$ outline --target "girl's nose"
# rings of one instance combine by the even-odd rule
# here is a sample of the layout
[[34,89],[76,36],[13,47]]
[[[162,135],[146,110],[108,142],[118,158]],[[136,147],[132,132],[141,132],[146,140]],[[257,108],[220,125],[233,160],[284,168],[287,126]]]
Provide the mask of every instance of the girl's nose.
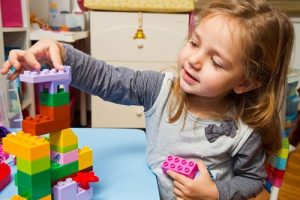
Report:
[[203,56],[200,51],[198,51],[196,52],[191,55],[190,56],[188,59],[188,63],[194,68],[198,70],[200,70],[202,68],[203,60]]

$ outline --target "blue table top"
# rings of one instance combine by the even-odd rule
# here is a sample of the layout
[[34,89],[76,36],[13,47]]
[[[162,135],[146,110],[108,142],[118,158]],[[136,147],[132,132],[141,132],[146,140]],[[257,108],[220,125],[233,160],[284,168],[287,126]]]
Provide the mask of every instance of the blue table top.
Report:
[[[113,129],[91,128],[71,128],[78,137],[79,148],[85,146],[89,146],[93,151],[93,167],[95,174],[100,178],[100,182],[92,184],[94,192],[94,199],[112,200],[116,200],[120,199],[124,200],[128,199],[133,200],[159,200],[159,195],[156,178],[147,165],[145,159],[145,147],[146,141],[144,132],[142,130],[132,129]],[[12,181],[9,185],[0,192],[0,198],[1,200],[10,198],[13,194],[17,194],[17,189]],[[15,166],[11,170],[16,171]]]

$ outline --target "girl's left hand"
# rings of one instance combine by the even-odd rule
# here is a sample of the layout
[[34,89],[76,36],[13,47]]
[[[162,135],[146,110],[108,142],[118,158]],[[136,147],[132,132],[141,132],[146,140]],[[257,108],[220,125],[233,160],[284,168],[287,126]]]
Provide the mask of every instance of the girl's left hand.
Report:
[[193,179],[191,179],[173,171],[169,170],[168,169],[167,173],[173,180],[174,186],[174,192],[177,197],[177,200],[214,200],[218,199],[218,191],[216,185],[211,178],[209,173],[203,161],[198,161],[197,164],[199,172],[197,176]]

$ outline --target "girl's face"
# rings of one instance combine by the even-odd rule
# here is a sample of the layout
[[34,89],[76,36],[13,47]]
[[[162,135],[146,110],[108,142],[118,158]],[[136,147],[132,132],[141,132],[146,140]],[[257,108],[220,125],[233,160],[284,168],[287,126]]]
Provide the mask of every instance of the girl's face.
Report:
[[240,88],[243,85],[244,79],[242,63],[242,59],[240,55],[241,50],[241,46],[239,42],[239,37],[238,30],[234,27],[239,25],[235,21],[220,15],[216,15],[204,18],[203,18],[193,33],[188,43],[184,46],[179,55],[178,60],[178,64],[180,71],[180,85],[183,91],[189,94],[210,99],[219,99],[224,97],[231,91],[238,93],[245,92]]

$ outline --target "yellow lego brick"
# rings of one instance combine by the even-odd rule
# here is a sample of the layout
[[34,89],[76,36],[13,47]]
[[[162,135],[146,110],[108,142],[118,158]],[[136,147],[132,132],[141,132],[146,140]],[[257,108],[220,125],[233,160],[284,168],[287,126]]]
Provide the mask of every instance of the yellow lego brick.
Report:
[[48,195],[44,197],[39,199],[40,200],[51,200],[52,199],[51,194]]
[[15,196],[12,196],[10,200],[27,200],[27,199],[22,197],[18,195],[13,195]]
[[89,147],[85,146],[84,147],[78,150],[78,169],[79,171],[86,168],[91,167],[93,162],[92,159],[92,151]]
[[26,160],[30,161],[34,160],[48,156],[50,156],[50,146],[49,142],[45,139],[37,136],[33,136],[22,131],[19,131],[16,135],[10,134],[9,134],[4,138],[2,139],[3,143],[3,149],[4,151],[9,153]]
[[60,131],[50,133],[50,139],[49,137],[50,144],[56,146],[61,147],[65,147],[70,146],[76,144],[78,144],[78,139],[76,135],[74,133],[71,128],[67,128]]

